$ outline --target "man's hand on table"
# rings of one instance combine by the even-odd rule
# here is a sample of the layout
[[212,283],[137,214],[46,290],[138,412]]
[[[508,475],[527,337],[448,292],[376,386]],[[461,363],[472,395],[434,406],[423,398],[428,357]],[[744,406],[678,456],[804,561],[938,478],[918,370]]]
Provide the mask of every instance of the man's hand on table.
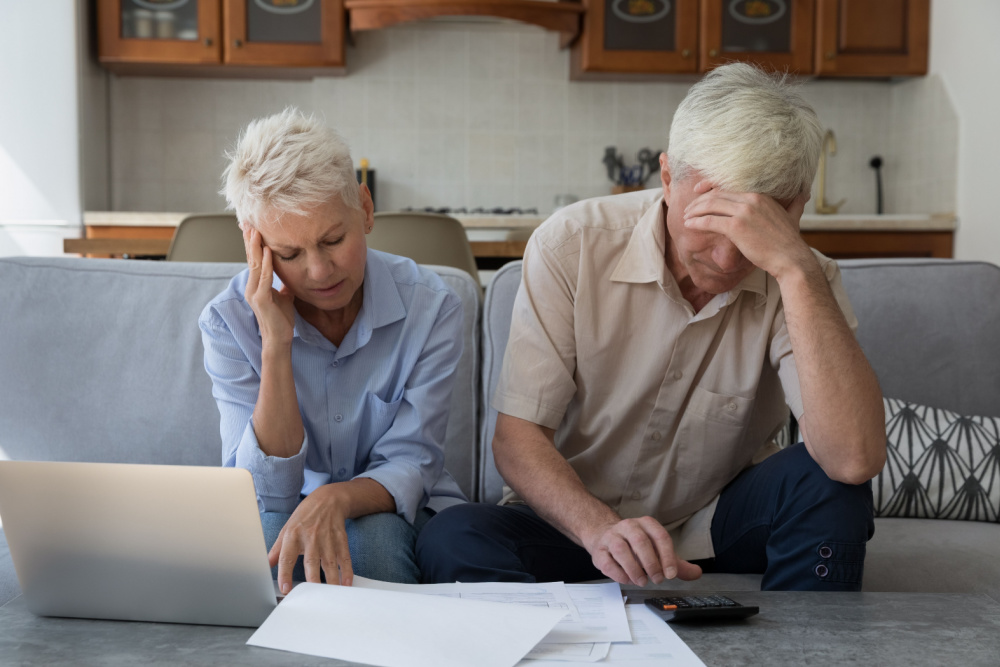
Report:
[[338,484],[329,484],[319,488],[302,500],[284,526],[268,555],[270,567],[278,566],[278,581],[281,592],[286,595],[291,589],[293,570],[299,555],[303,556],[304,569],[307,582],[320,583],[320,572],[324,572],[327,583],[350,586],[354,580],[348,541],[345,527],[347,499],[342,497],[343,492]]
[[698,579],[702,573],[701,567],[676,557],[669,534],[658,521],[648,515],[640,518],[623,519],[596,529],[583,538],[583,545],[591,555],[595,566],[604,574],[618,583],[645,586],[650,579],[655,584],[660,584],[663,580],[678,577],[683,580]]

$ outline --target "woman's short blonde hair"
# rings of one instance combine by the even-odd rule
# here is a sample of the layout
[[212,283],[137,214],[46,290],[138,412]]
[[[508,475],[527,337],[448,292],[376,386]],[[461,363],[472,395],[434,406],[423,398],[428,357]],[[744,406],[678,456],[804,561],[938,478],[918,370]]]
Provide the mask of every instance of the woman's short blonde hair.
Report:
[[771,75],[752,65],[736,62],[716,68],[693,86],[676,111],[670,130],[668,158],[672,179],[683,180],[694,169],[723,190],[767,194],[779,200],[787,200],[810,190],[816,171],[824,131],[815,112],[784,75]]
[[220,192],[227,198],[228,208],[235,211],[241,224],[259,225],[265,212],[272,212],[301,214],[313,206],[327,202],[337,194],[347,206],[359,209],[361,205],[358,184],[348,146],[340,136],[311,115],[306,116],[293,106],[280,113],[254,120],[243,130],[233,151],[226,154],[230,162],[223,173],[224,187]]

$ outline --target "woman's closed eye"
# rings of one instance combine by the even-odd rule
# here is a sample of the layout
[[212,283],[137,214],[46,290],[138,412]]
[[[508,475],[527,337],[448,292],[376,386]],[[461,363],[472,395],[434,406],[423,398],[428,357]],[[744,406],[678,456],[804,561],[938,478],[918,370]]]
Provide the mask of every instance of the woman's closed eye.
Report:
[[343,235],[332,239],[328,239],[324,241],[324,245],[330,246],[334,246],[339,244],[343,241],[344,237]]

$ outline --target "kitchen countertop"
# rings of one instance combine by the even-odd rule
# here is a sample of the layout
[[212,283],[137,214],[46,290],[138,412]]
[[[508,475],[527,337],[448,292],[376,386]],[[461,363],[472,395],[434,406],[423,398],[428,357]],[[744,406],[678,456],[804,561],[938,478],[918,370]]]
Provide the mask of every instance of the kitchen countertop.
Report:
[[[802,216],[801,229],[807,231],[955,231],[957,224],[956,216],[950,214],[832,215],[807,215]],[[86,211],[83,217],[85,226],[176,227],[188,213],[103,211]],[[517,215],[503,216],[481,216],[455,215],[466,229],[516,229],[537,227],[546,217]]]

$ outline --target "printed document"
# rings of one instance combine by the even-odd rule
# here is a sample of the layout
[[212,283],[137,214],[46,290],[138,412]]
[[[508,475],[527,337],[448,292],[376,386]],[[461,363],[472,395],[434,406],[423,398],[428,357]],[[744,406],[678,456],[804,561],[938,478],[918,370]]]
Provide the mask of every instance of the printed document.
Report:
[[303,583],[295,586],[246,643],[250,645],[386,667],[512,667],[550,631],[567,613],[564,609],[459,599],[446,596],[423,596],[369,588]]

